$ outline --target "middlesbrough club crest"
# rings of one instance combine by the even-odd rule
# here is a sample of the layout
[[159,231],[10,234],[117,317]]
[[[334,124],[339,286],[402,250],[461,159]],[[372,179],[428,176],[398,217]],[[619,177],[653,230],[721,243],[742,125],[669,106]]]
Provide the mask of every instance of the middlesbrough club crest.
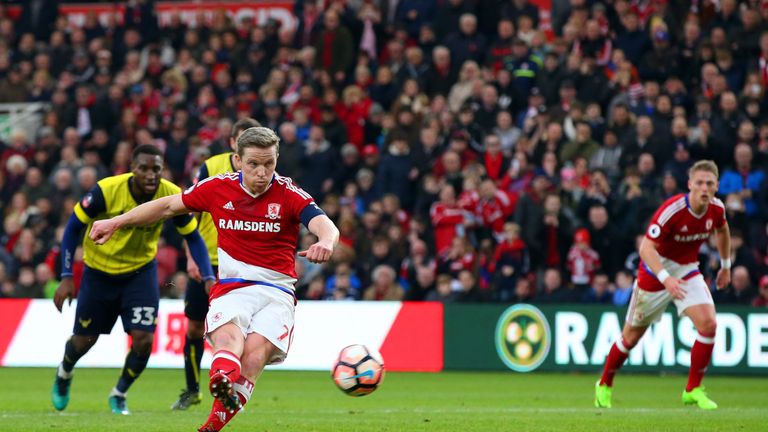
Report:
[[272,219],[276,219],[280,218],[280,213],[281,205],[277,203],[269,203],[268,206],[268,212],[266,216],[267,218]]

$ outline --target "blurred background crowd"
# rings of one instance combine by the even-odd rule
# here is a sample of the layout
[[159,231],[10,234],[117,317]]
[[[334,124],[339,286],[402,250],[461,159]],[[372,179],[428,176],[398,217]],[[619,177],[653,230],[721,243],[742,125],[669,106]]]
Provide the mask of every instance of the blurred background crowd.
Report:
[[[74,204],[102,177],[129,171],[132,148],[151,143],[165,151],[165,177],[184,188],[191,185],[203,160],[229,149],[230,128],[238,118],[253,117],[281,136],[278,172],[296,180],[336,222],[342,237],[331,264],[319,266],[297,257],[299,299],[366,300],[628,303],[638,262],[636,247],[650,217],[663,200],[687,190],[687,168],[698,159],[715,159],[721,170],[720,195],[726,206],[732,234],[733,280],[731,288],[715,294],[717,303],[768,304],[768,176],[768,2],[756,0],[583,0],[555,1],[549,33],[542,30],[539,8],[526,0],[297,0],[293,6],[298,25],[292,29],[276,19],[235,19],[223,9],[199,18],[199,25],[187,26],[177,13],[161,27],[152,1],[129,1],[121,15],[101,21],[92,13],[77,27],[59,13],[56,0],[22,1],[22,13],[13,19],[0,4],[0,103],[37,102],[47,103],[42,126],[33,134],[15,128],[0,145],[0,297],[50,297],[57,286],[60,236]],[[188,281],[181,239],[172,228],[164,231],[158,256],[163,296],[181,298]],[[699,251],[703,274],[711,280],[720,260],[712,243]],[[299,248],[311,243],[311,234],[303,234]]]

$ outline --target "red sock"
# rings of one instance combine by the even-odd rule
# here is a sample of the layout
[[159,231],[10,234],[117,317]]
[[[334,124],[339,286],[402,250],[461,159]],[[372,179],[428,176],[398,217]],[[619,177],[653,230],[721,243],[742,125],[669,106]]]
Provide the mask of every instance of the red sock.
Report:
[[232,381],[237,381],[240,376],[241,370],[241,365],[240,360],[237,355],[229,351],[223,350],[219,350],[214,354],[210,370],[210,376],[220,371],[227,375]]
[[622,337],[613,344],[605,362],[603,373],[600,380],[600,385],[612,386],[614,377],[616,373],[624,363],[627,358],[632,347],[627,344]]
[[[198,430],[209,432],[219,431],[241,410],[236,410],[230,413],[218,399],[214,399],[212,409],[206,423]],[[243,406],[248,402],[251,396],[254,387],[254,383],[244,377],[240,376],[233,386]]]
[[710,362],[711,357],[714,345],[714,339],[715,333],[707,334],[698,333],[696,340],[691,350],[691,357],[688,382],[686,387],[686,391],[690,391],[695,388],[700,386],[701,382]]

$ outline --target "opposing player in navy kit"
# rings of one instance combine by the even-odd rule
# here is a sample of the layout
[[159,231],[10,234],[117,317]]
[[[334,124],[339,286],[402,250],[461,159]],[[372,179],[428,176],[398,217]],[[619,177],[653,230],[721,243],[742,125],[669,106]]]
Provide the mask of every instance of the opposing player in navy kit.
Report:
[[[120,377],[108,400],[113,413],[125,415],[129,413],[126,403],[126,392],[145,368],[150,356],[158,311],[159,295],[156,257],[162,222],[145,226],[127,228],[118,231],[109,245],[98,246],[86,235],[83,242],[85,268],[79,293],[73,335],[66,343],[63,359],[58,369],[51,396],[54,407],[60,411],[65,409],[70,399],[70,389],[75,364],[96,342],[100,334],[110,334],[118,316],[122,318],[123,328],[131,335],[132,343]],[[67,224],[62,242],[62,281],[55,294],[54,302],[60,312],[65,300],[74,298],[74,283],[72,279],[72,264],[75,251],[85,227],[87,233],[91,232],[98,220],[125,213],[142,203],[180,193],[180,188],[160,176],[163,165],[162,151],[151,145],[140,145],[133,151],[132,172],[103,179],[76,204]],[[179,233],[184,236],[192,254],[208,284],[212,284],[214,279],[204,242],[196,230],[197,221],[188,214],[178,214],[173,220]]]

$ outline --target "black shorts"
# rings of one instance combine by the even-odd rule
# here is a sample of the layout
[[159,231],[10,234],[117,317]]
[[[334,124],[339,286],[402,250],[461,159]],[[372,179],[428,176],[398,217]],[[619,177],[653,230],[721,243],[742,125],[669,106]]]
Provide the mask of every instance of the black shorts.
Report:
[[157,271],[157,264],[154,260],[135,271],[127,274],[115,276],[85,266],[78,296],[74,328],[74,335],[94,335],[111,333],[118,316],[120,315],[125,333],[135,330],[154,332],[157,321],[159,301],[159,291]]
[[[189,320],[196,321],[204,321],[208,312],[209,306],[209,297],[205,291],[204,282],[199,282],[190,278],[185,296],[185,310],[184,308],[185,315]],[[219,272],[217,266],[213,266],[214,276]]]

